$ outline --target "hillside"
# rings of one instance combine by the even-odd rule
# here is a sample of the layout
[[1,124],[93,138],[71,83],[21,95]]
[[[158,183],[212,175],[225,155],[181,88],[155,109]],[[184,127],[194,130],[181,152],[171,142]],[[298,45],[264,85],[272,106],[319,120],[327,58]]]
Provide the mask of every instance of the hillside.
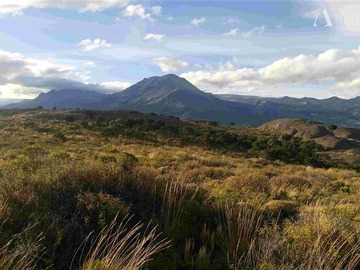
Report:
[[[128,111],[52,110],[37,109],[33,110],[0,110],[1,161],[0,166],[0,219],[2,226],[0,242],[0,269],[76,269],[83,270],[106,269],[127,269],[135,265],[139,269],[211,269],[215,270],[232,269],[337,269],[355,269],[359,266],[360,174],[346,165],[327,161],[319,155],[320,147],[314,143],[261,128],[224,126],[211,122],[187,120]],[[267,125],[284,129],[305,124],[303,120],[286,120]],[[356,131],[338,128],[342,137],[356,137]],[[324,130],[320,128],[309,137],[323,135]]]
[[327,154],[333,160],[354,164],[358,164],[360,161],[360,129],[353,128],[339,127],[332,125],[326,125],[318,122],[301,119],[278,119],[262,125],[260,129],[275,131],[291,135],[309,141],[313,141],[322,146],[327,150]]

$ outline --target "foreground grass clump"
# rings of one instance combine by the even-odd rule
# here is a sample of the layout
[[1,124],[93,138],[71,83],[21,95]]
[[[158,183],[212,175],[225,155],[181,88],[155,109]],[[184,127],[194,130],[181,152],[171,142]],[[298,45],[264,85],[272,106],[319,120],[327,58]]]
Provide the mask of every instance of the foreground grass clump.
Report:
[[[360,247],[359,231],[360,219],[360,174],[355,171],[336,168],[315,168],[297,159],[281,162],[282,158],[269,158],[265,148],[255,154],[250,136],[259,136],[256,140],[260,144],[260,134],[250,135],[232,127],[224,133],[223,127],[207,124],[199,125],[192,123],[172,129],[179,120],[174,118],[159,124],[156,116],[151,115],[153,122],[120,120],[113,119],[111,125],[93,115],[91,119],[66,118],[63,112],[53,111],[45,118],[36,118],[41,111],[24,112],[0,118],[1,159],[0,166],[0,269],[97,269],[101,270],[126,269],[257,269],[359,269]],[[279,137],[279,143],[270,138],[264,142],[274,144],[272,155],[289,156],[302,143]],[[145,133],[146,137],[130,134],[130,125]],[[197,137],[197,143],[184,142],[183,135]],[[111,127],[113,132],[104,137],[104,131]],[[287,153],[280,144],[286,145]],[[216,131],[207,132],[207,127]]]
[[163,239],[164,240],[157,241],[158,236],[156,233],[156,227],[141,237],[141,230],[144,224],[137,223],[129,230],[126,229],[129,219],[125,218],[118,226],[114,221],[103,229],[92,243],[88,255],[85,257],[85,261],[79,269],[86,270],[92,270],[97,269],[102,270],[109,269],[140,269],[149,261],[154,254],[168,247],[170,242]]

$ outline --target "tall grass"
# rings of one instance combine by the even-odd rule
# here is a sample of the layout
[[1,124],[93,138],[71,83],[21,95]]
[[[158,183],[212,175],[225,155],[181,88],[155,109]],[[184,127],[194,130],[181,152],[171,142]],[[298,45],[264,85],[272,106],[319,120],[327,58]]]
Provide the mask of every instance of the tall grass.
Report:
[[30,227],[20,233],[12,236],[12,239],[6,243],[3,247],[0,248],[0,270],[30,270],[37,269],[36,265],[41,256],[38,255],[41,247],[40,242],[42,239],[40,235],[33,240],[26,240],[25,235],[30,228]]
[[[360,261],[360,241],[358,229],[351,225],[324,211],[324,208],[318,203],[302,214],[297,222],[285,228],[284,243],[285,241],[284,250],[285,256],[294,263],[294,269],[299,270],[308,270],[312,269],[329,270],[349,270],[358,269]],[[290,244],[294,238],[293,234],[297,234],[296,238],[303,234],[303,239],[299,241],[297,246]],[[298,256],[294,257],[294,251]],[[305,230],[307,233],[303,233]]]
[[[156,227],[150,230],[150,222],[146,227],[143,233],[144,225],[141,223],[137,223],[128,229],[131,217],[125,217],[123,221],[118,226],[115,218],[113,222],[102,230],[96,238],[91,241],[90,250],[86,256],[84,262],[80,268],[82,270],[136,270],[141,269],[145,264],[151,260],[154,254],[169,247],[171,241],[164,239],[159,239],[161,235],[156,232]],[[88,241],[92,238],[89,236]]]
[[195,196],[197,192],[195,190],[192,194],[187,185],[182,181],[176,179],[170,181],[166,183],[162,196],[163,196],[163,200],[161,210],[161,219],[160,221],[162,230],[166,232],[168,235],[175,236],[180,225],[181,224],[184,213],[191,207],[191,203]]
[[222,248],[226,256],[229,269],[251,269],[252,263],[251,261],[253,246],[261,227],[262,217],[260,212],[256,208],[248,206],[243,206],[225,205],[221,231],[222,239]]

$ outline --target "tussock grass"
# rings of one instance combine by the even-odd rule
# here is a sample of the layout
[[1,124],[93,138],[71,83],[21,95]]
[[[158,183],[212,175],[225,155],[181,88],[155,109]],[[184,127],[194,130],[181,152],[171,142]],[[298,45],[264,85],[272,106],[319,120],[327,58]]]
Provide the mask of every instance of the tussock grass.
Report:
[[226,256],[229,269],[250,269],[251,265],[252,247],[258,236],[261,227],[262,217],[259,210],[254,207],[243,205],[238,206],[225,205],[224,210],[224,216],[222,222],[223,225],[219,228],[223,240],[222,247]]
[[[86,256],[83,265],[79,268],[82,270],[139,270],[149,262],[153,255],[169,247],[171,241],[164,239],[160,239],[160,235],[156,231],[156,227],[150,230],[150,222],[143,233],[144,224],[140,223],[130,226],[131,217],[126,217],[118,226],[115,220],[101,231],[95,239],[91,240],[90,250]],[[90,235],[87,241],[92,238]]]

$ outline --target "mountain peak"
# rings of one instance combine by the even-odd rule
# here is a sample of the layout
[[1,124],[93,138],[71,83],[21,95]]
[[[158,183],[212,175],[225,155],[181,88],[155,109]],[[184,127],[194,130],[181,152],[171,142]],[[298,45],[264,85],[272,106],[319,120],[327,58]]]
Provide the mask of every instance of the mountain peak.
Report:
[[118,98],[124,101],[132,103],[137,103],[141,100],[142,101],[146,100],[147,102],[157,100],[160,98],[163,98],[170,94],[181,91],[182,92],[190,93],[200,95],[207,95],[185,79],[178,76],[174,74],[169,74],[162,76],[154,76],[149,78],[145,78],[141,81],[131,86],[122,92],[116,93],[112,97],[116,99]]
[[180,77],[175,74],[165,74],[167,75],[159,76],[154,76],[147,78],[145,78],[141,81],[148,81],[146,80],[157,81],[171,80],[176,81],[186,81],[186,79]]
[[163,75],[162,77],[165,78],[180,79],[184,79],[175,74],[170,73],[170,74]]

